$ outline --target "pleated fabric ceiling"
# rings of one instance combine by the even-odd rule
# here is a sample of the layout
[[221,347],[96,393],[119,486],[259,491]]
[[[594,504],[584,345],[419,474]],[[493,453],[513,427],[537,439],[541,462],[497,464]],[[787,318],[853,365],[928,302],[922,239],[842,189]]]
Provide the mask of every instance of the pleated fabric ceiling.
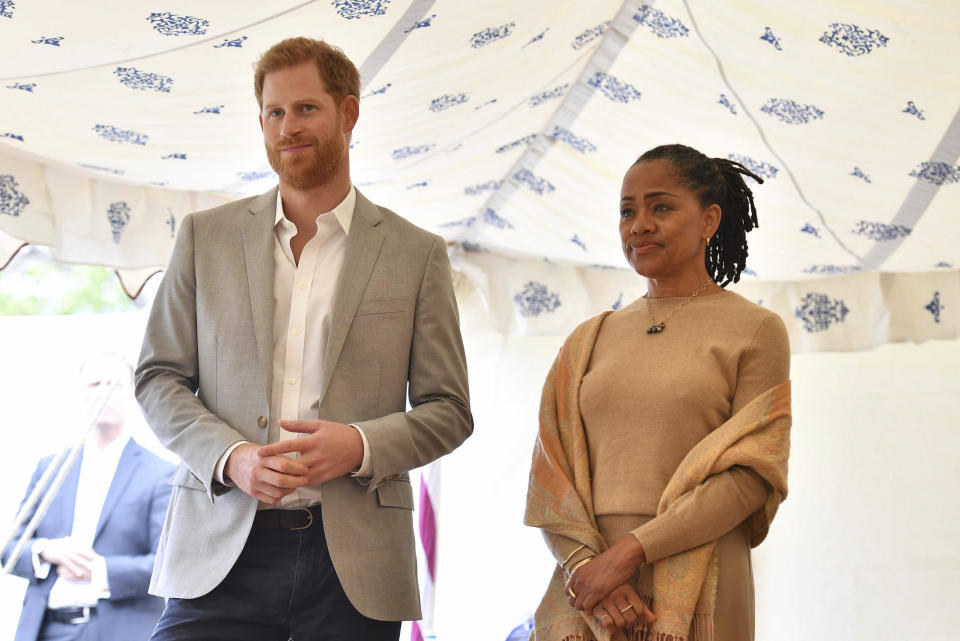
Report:
[[267,190],[277,181],[264,156],[252,86],[252,64],[272,43],[293,35],[319,36],[341,47],[362,69],[361,117],[351,145],[353,181],[369,198],[448,238],[454,266],[484,296],[492,323],[509,332],[562,333],[591,313],[624,304],[644,291],[643,279],[626,270],[617,232],[619,181],[633,160],[651,146],[672,142],[691,144],[712,156],[737,159],[767,181],[754,189],[761,227],[750,235],[750,259],[738,291],[783,315],[797,351],[866,348],[886,341],[954,338],[960,334],[960,7],[950,0],[912,3],[617,1],[318,0],[313,2],[181,1],[69,2],[0,0],[0,253],[0,265],[23,243],[49,245],[60,260],[116,266],[130,292],[166,262],[179,220],[191,211]]

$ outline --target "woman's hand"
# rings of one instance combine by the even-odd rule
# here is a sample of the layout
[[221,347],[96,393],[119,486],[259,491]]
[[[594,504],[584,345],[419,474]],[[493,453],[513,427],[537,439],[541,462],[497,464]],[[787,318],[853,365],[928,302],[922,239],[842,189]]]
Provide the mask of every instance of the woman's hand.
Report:
[[625,583],[614,590],[594,607],[593,614],[608,632],[612,633],[625,628],[632,628],[641,622],[650,623],[655,621],[656,617],[644,604],[642,600],[630,584]]
[[567,581],[565,588],[570,598],[570,605],[592,616],[594,606],[616,589],[628,581],[645,558],[643,547],[632,534],[628,533],[608,549],[577,569]]

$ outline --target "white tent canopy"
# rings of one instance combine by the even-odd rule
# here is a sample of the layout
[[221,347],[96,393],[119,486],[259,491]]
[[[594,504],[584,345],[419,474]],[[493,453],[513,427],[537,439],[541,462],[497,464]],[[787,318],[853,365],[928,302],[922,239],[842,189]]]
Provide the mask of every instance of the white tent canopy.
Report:
[[454,267],[481,289],[495,326],[508,332],[559,334],[590,313],[621,304],[642,293],[643,281],[624,268],[616,227],[619,180],[636,155],[657,144],[684,141],[714,156],[737,159],[767,180],[754,190],[760,215],[740,292],[778,311],[788,323],[795,350],[859,349],[890,341],[956,337],[960,332],[960,165],[960,39],[960,11],[949,0],[928,0],[905,9],[897,2],[718,3],[622,0],[535,2],[427,0],[342,0],[306,2],[172,2],[76,3],[0,0],[0,252],[1,265],[23,241],[51,246],[60,260],[115,266],[131,292],[166,262],[177,225],[187,212],[265,190],[276,182],[263,153],[251,83],[253,61],[273,42],[302,33],[336,42],[362,69],[361,118],[352,142],[353,180],[369,197],[451,240]]

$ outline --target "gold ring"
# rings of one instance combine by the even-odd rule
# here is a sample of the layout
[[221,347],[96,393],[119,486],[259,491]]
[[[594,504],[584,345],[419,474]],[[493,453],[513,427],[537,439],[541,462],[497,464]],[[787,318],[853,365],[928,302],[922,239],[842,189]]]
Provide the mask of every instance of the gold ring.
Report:
[[573,590],[572,587],[568,587],[567,589],[567,593],[573,598],[575,599],[577,598],[576,594]]
[[633,608],[633,606],[632,604],[628,604],[625,608],[619,610],[619,611],[621,614]]

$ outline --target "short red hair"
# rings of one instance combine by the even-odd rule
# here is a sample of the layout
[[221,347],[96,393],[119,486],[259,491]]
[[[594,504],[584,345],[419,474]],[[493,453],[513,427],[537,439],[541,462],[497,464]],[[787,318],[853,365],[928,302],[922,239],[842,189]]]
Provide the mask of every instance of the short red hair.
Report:
[[258,104],[262,109],[262,94],[265,77],[267,73],[294,66],[307,61],[314,61],[328,92],[339,102],[345,97],[351,95],[359,99],[360,87],[359,71],[342,50],[323,41],[304,37],[296,37],[283,40],[274,45],[259,58],[255,68],[254,89]]

